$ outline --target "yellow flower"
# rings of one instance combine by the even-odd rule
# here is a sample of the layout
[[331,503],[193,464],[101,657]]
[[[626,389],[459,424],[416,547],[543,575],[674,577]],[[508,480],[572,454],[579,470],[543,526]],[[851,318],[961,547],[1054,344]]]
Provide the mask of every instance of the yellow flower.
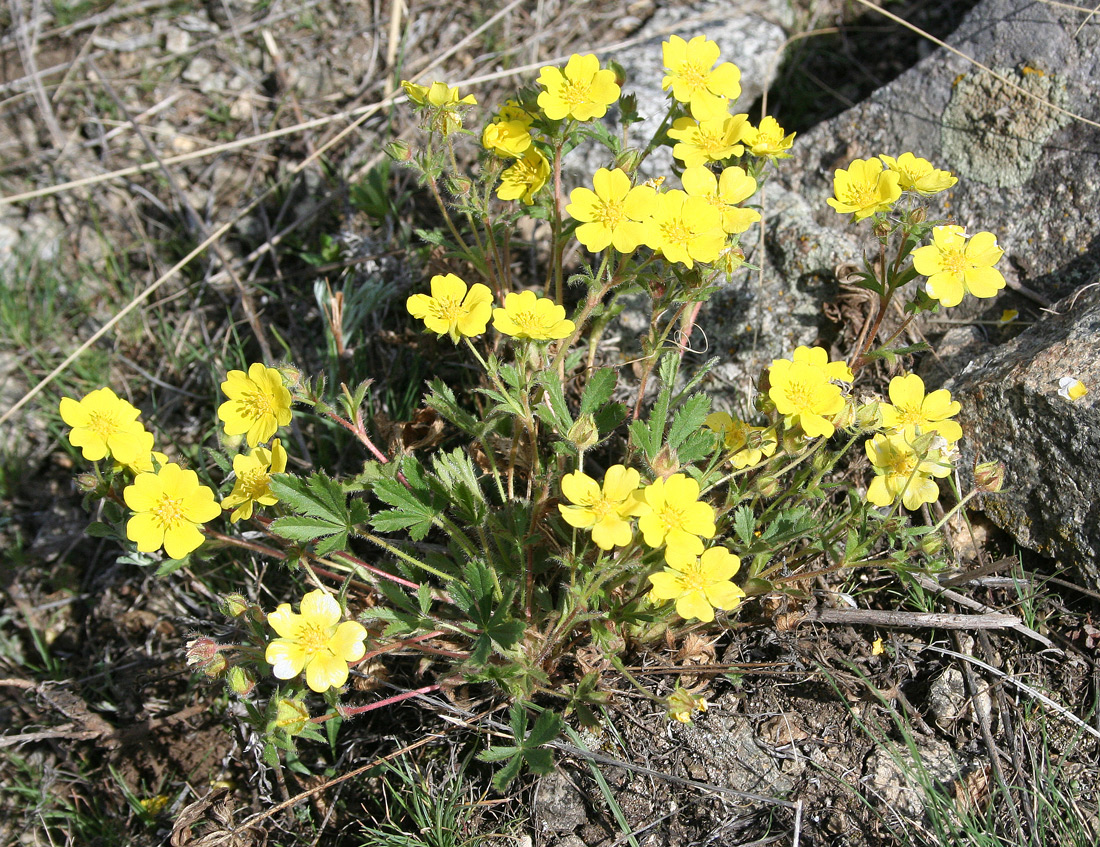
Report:
[[646,224],[646,242],[649,247],[662,253],[668,262],[684,264],[690,270],[696,261],[707,263],[717,260],[721,254],[726,242],[726,235],[721,225],[722,217],[718,209],[702,197],[690,197],[685,192],[675,189],[656,196],[652,217]]
[[752,426],[743,421],[733,418],[728,412],[715,412],[707,416],[704,423],[713,432],[722,435],[724,448],[731,453],[730,459],[734,469],[740,469],[758,464],[765,457],[771,457],[777,449],[778,440],[774,428]]
[[268,621],[279,636],[267,645],[265,660],[273,666],[273,674],[280,679],[291,679],[305,670],[308,688],[318,693],[343,686],[349,675],[349,665],[362,659],[366,651],[364,641],[367,634],[365,628],[355,621],[340,621],[342,613],[339,603],[333,596],[322,590],[308,592],[301,600],[301,614],[293,613],[290,604],[283,603],[267,617]]
[[496,196],[502,200],[514,200],[521,199],[524,204],[531,205],[535,194],[546,184],[550,175],[550,164],[543,154],[532,146],[507,169],[502,173],[500,185],[497,189]]
[[824,348],[818,347],[809,348],[805,346],[799,346],[794,352],[792,359],[796,363],[800,362],[812,365],[823,369],[831,381],[851,383],[855,379],[850,368],[845,361],[829,362],[828,353]]
[[828,198],[826,202],[840,214],[853,213],[856,220],[861,220],[878,212],[887,211],[900,197],[899,174],[892,170],[883,170],[882,162],[877,158],[873,157],[867,160],[855,159],[847,170],[837,169],[834,173],[834,188],[835,198]]
[[718,178],[706,166],[688,167],[683,173],[681,179],[684,189],[689,196],[701,197],[718,209],[721,215],[721,226],[726,234],[738,234],[747,231],[751,225],[761,219],[760,213],[754,209],[742,208],[738,205],[757,191],[757,182],[741,167],[726,167]]
[[545,89],[538,97],[538,105],[550,120],[559,120],[568,117],[581,121],[604,117],[608,106],[618,101],[621,91],[614,70],[600,68],[596,55],[574,55],[570,57],[563,72],[556,67],[542,67],[537,82]]
[[912,441],[917,435],[935,431],[950,443],[957,442],[962,436],[961,426],[950,418],[957,414],[962,406],[956,401],[952,401],[949,390],[939,389],[926,395],[923,380],[915,374],[893,378],[888,386],[891,403],[880,403],[883,428],[905,436],[906,440]]
[[769,372],[770,382],[769,396],[780,415],[788,416],[788,425],[799,424],[807,436],[814,437],[821,436],[830,437],[836,432],[832,419],[844,409],[844,401],[840,387],[832,383],[829,375],[825,369],[809,362],[778,359],[773,361]]
[[1003,325],[1008,325],[1017,319],[1019,315],[1018,310],[1010,309],[1004,309],[998,321],[998,324]]
[[141,412],[128,402],[120,398],[107,386],[90,392],[79,401],[66,397],[61,400],[59,410],[63,421],[72,428],[68,437],[71,444],[81,449],[83,457],[90,461],[97,461],[110,455],[123,464],[133,461],[144,449],[146,443],[144,426],[136,420]]
[[175,463],[166,463],[155,473],[142,473],[122,492],[125,503],[135,513],[126,524],[126,536],[136,543],[140,552],[152,552],[163,546],[167,555],[173,559],[180,559],[199,547],[204,539],[200,525],[217,517],[221,513],[212,490],[200,484],[196,472],[185,470]]
[[980,232],[968,240],[963,227],[956,225],[936,226],[932,232],[933,244],[917,248],[912,255],[914,268],[919,274],[929,277],[926,286],[927,294],[946,307],[958,305],[966,292],[978,298],[991,298],[1007,284],[1002,274],[993,267],[1005,252],[997,245],[995,236],[988,232]]
[[792,146],[796,133],[784,134],[784,130],[772,116],[765,116],[761,121],[759,127],[748,126],[743,133],[743,141],[751,154],[757,156],[778,159],[790,158],[788,151]]
[[120,462],[119,464],[125,467],[134,475],[155,471],[154,459],[158,466],[168,463],[168,458],[164,453],[153,450],[154,442],[154,435],[143,428],[141,433],[137,436],[141,443],[141,447],[133,459],[128,462]]
[[459,96],[458,87],[452,88],[441,82],[434,82],[429,86],[421,86],[408,81],[402,81],[401,85],[412,102],[429,109],[431,127],[446,136],[461,128],[462,119],[458,107],[465,105],[475,105],[477,101],[473,95]]
[[693,723],[692,716],[694,711],[706,712],[708,708],[708,702],[700,695],[693,695],[678,684],[676,688],[666,700],[666,713],[668,717],[682,723],[689,724]]
[[1066,376],[1059,379],[1059,389],[1058,394],[1065,399],[1071,401],[1077,401],[1088,393],[1087,387],[1077,378],[1070,376]]
[[699,121],[686,117],[677,119],[667,134],[679,142],[673,146],[673,156],[684,162],[685,167],[691,168],[713,161],[719,161],[744,154],[744,147],[740,142],[748,125],[746,113],[731,116],[727,114]]
[[653,586],[649,594],[652,602],[676,600],[676,613],[685,619],[695,618],[705,622],[714,621],[714,608],[729,610],[736,608],[746,595],[743,590],[730,581],[740,568],[740,558],[723,547],[713,547],[698,556],[694,555],[668,560],[668,565],[662,572],[648,576]]
[[630,253],[646,240],[644,222],[649,216],[657,192],[649,186],[632,186],[629,177],[623,170],[599,168],[593,178],[593,190],[583,187],[572,190],[566,212],[573,218],[583,222],[576,230],[576,238],[592,252],[599,252],[610,246],[622,253]]
[[279,502],[270,489],[271,474],[284,472],[287,464],[287,454],[279,439],[274,439],[270,450],[262,447],[256,447],[247,455],[240,454],[234,457],[233,467],[236,478],[232,492],[220,503],[223,509],[235,508],[230,518],[231,522],[251,518],[255,504],[269,506]]
[[229,399],[218,407],[217,415],[224,424],[224,431],[227,436],[246,435],[247,444],[251,447],[267,441],[276,433],[277,429],[290,423],[292,398],[278,369],[266,367],[260,363],[252,363],[247,373],[234,369],[228,372],[226,381],[221,384],[221,389]]
[[566,523],[580,529],[590,529],[593,541],[604,551],[629,544],[633,537],[629,518],[638,515],[642,509],[641,501],[635,496],[640,480],[639,472],[619,464],[608,468],[601,485],[580,471],[563,475],[561,486],[563,495],[574,505],[558,505],[559,510]]
[[659,479],[643,489],[640,495],[644,505],[640,512],[639,525],[645,544],[652,548],[657,548],[664,544],[666,548],[666,561],[673,562],[699,555],[703,549],[701,538],[712,538],[716,532],[714,507],[698,501],[700,490],[698,482],[684,474],[674,474],[665,479]]
[[472,337],[484,333],[492,313],[492,294],[488,287],[477,282],[467,290],[467,284],[454,274],[434,275],[430,283],[431,295],[421,294],[412,295],[407,300],[407,310],[415,317],[424,321],[427,329],[440,335],[448,334],[456,344],[460,336]]
[[662,79],[662,89],[667,91],[671,88],[675,100],[689,105],[692,115],[699,120],[723,116],[728,112],[728,103],[735,100],[741,95],[740,71],[733,63],[725,62],[717,67],[713,67],[720,54],[719,45],[701,35],[687,41],[673,34],[669,41],[662,44],[664,66],[668,73]]
[[866,452],[876,474],[867,491],[867,501],[877,506],[888,506],[901,497],[905,509],[915,510],[925,503],[933,503],[938,499],[939,489],[932,477],[941,478],[949,475],[952,469],[938,450],[929,450],[923,459],[903,435],[877,434],[866,442]]
[[565,309],[548,298],[540,298],[531,291],[525,291],[518,293],[507,293],[504,307],[493,309],[493,326],[501,333],[520,339],[543,341],[565,338],[575,331],[575,323],[565,318]]
[[503,158],[518,158],[530,148],[532,141],[527,125],[520,121],[501,121],[491,123],[486,126],[482,135],[482,144],[484,148]]
[[917,157],[908,151],[896,159],[886,155],[878,156],[888,169],[899,173],[899,185],[902,190],[911,190],[925,196],[941,192],[955,185],[959,180],[948,171],[935,169],[928,160]]

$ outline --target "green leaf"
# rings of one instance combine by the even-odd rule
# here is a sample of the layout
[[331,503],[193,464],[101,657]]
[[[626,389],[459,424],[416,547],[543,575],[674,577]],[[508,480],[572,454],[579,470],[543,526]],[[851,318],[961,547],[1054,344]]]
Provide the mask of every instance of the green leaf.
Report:
[[411,539],[415,541],[422,540],[427,534],[444,506],[434,495],[423,469],[414,458],[408,457],[399,465],[406,481],[387,477],[377,479],[371,485],[372,492],[381,500],[394,508],[373,514],[371,524],[377,531],[384,532],[407,530]]
[[746,546],[750,545],[754,538],[756,523],[752,509],[748,506],[742,505],[737,508],[733,515],[733,528],[742,544]]
[[275,519],[270,525],[270,530],[283,538],[298,542],[307,542],[341,532],[346,532],[346,528],[341,525],[319,518],[288,516]]
[[478,420],[471,414],[459,406],[455,395],[451,388],[438,378],[433,378],[429,384],[429,392],[425,399],[426,405],[439,413],[440,415],[466,433],[474,435],[481,435],[481,430]]
[[339,484],[318,471],[306,479],[289,474],[272,474],[270,485],[271,491],[285,507],[298,514],[323,519],[336,524],[345,524],[347,516],[345,495]]
[[472,525],[482,524],[488,510],[488,505],[478,480],[479,475],[470,457],[461,447],[451,452],[440,453],[433,457],[433,469],[443,489],[440,493],[447,499],[455,514],[463,521]]
[[565,399],[561,382],[558,378],[556,373],[543,373],[538,381],[545,393],[546,403],[538,406],[535,411],[542,419],[556,428],[559,433],[563,434],[568,432],[574,422]]
[[671,449],[677,450],[684,441],[691,435],[699,431],[703,426],[710,409],[710,398],[704,394],[697,394],[688,398],[676,412],[668,432],[667,443]]
[[591,374],[583,391],[579,411],[581,415],[594,414],[609,401],[617,382],[617,374],[615,370],[610,368],[600,368]]

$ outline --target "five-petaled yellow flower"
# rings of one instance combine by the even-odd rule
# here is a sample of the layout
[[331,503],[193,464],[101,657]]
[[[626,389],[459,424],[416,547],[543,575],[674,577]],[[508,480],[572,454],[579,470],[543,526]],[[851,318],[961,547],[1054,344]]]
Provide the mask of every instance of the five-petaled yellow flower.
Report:
[[705,165],[685,169],[680,180],[688,196],[701,197],[718,209],[721,214],[721,226],[726,234],[738,234],[747,231],[751,225],[761,219],[760,213],[754,209],[743,208],[738,205],[757,191],[757,181],[742,168],[734,166],[724,169],[718,178]]
[[645,222],[650,215],[656,195],[655,189],[645,185],[633,186],[624,170],[599,168],[593,178],[593,190],[583,187],[572,190],[566,212],[582,224],[576,229],[576,237],[589,251],[598,252],[610,246],[622,253],[633,252],[645,239]]
[[918,435],[935,431],[951,444],[962,438],[962,427],[955,421],[950,419],[960,411],[960,403],[951,399],[950,392],[946,389],[936,390],[926,395],[923,380],[914,374],[892,378],[888,389],[891,403],[880,403],[880,408],[883,428],[905,435],[906,440],[911,441]]
[[753,426],[732,417],[729,413],[720,411],[709,414],[703,423],[712,431],[722,436],[725,449],[730,452],[730,460],[736,470],[756,465],[765,457],[771,457],[779,446],[775,428]]
[[538,97],[538,105],[550,120],[560,120],[568,116],[582,122],[605,116],[608,106],[618,101],[621,93],[614,70],[600,69],[598,58],[594,55],[574,55],[570,57],[563,72],[555,67],[542,67],[537,82],[545,89]]
[[458,106],[475,105],[477,101],[473,95],[460,96],[457,87],[452,88],[441,82],[434,82],[429,86],[423,86],[407,81],[402,81],[401,85],[411,101],[430,110],[430,126],[446,137],[461,127],[462,120]]
[[649,247],[661,253],[669,263],[682,263],[690,270],[696,261],[707,263],[714,262],[719,258],[726,243],[726,234],[722,227],[722,216],[717,207],[704,198],[690,196],[684,191],[674,189],[666,193],[657,195],[652,218],[646,222],[646,242]]
[[899,186],[903,191],[910,190],[926,196],[941,192],[955,185],[958,180],[950,172],[934,168],[928,160],[916,156],[909,151],[896,158],[885,155],[878,156],[887,167],[899,174]]
[[837,169],[834,173],[834,188],[835,198],[828,198],[826,202],[840,214],[853,213],[856,220],[861,220],[878,212],[887,211],[901,197],[900,173],[884,168],[881,159],[872,157],[867,160],[855,159],[847,170]]
[[844,408],[844,400],[840,387],[832,383],[829,371],[825,368],[806,360],[798,361],[778,359],[773,361],[769,373],[770,384],[769,397],[775,404],[777,411],[789,419],[789,424],[798,423],[807,436],[814,437],[820,436],[831,437],[835,431],[833,420]]
[[247,373],[239,370],[230,370],[220,387],[229,399],[218,407],[217,415],[224,424],[224,431],[227,436],[246,435],[247,444],[251,447],[268,441],[280,427],[288,425],[292,417],[291,409],[292,399],[279,370],[265,366],[261,363],[252,363]]
[[740,143],[748,125],[747,114],[727,115],[729,114],[699,121],[686,117],[677,119],[667,134],[677,142],[673,148],[673,156],[681,161],[689,168],[743,154],[744,146]]
[[958,305],[966,292],[978,298],[989,298],[1005,287],[1006,281],[1002,274],[993,267],[1005,252],[997,245],[995,236],[988,232],[980,232],[968,239],[962,226],[956,225],[936,226],[932,232],[933,244],[917,248],[912,255],[913,265],[917,273],[928,277],[926,288],[928,295],[946,307]]
[[167,455],[153,449],[154,443],[154,437],[152,433],[144,429],[138,437],[142,446],[133,459],[127,462],[119,462],[135,475],[147,472],[153,472],[155,469],[154,460],[158,466],[168,463]]
[[83,457],[90,461],[97,461],[110,455],[123,464],[128,464],[151,449],[151,436],[147,439],[145,427],[137,419],[141,412],[130,403],[120,398],[109,387],[102,387],[87,394],[79,401],[66,397],[60,401],[60,414],[64,422],[72,428],[68,437],[71,444],[81,449]]
[[504,308],[493,309],[493,326],[501,333],[523,340],[547,341],[565,338],[575,331],[575,323],[565,318],[565,309],[548,298],[539,298],[533,291],[524,291],[519,293],[508,293],[505,298]]
[[233,467],[236,478],[232,492],[221,503],[223,509],[235,508],[230,517],[231,522],[251,518],[255,505],[271,506],[279,501],[270,489],[271,475],[285,472],[288,456],[279,439],[274,439],[270,450],[262,447],[255,447],[248,455],[240,454],[234,457]]
[[790,158],[791,153],[787,152],[792,146],[796,133],[784,134],[784,130],[772,116],[765,116],[758,127],[747,126],[743,133],[743,140],[749,152],[755,156],[777,159]]
[[653,586],[648,596],[653,602],[675,600],[677,613],[684,619],[698,619],[704,622],[714,621],[714,609],[731,610],[737,607],[746,594],[730,580],[740,568],[740,558],[723,547],[713,547],[696,556],[666,557],[668,565],[663,571],[648,577]]
[[638,523],[646,546],[657,548],[664,544],[666,548],[666,560],[672,562],[699,555],[703,550],[702,538],[712,539],[716,531],[714,508],[706,502],[699,502],[700,487],[696,480],[683,474],[673,474],[666,479],[660,478],[642,490],[640,496],[644,502]]
[[604,550],[629,544],[633,537],[629,519],[642,511],[642,503],[636,495],[640,480],[639,472],[619,464],[608,468],[601,487],[594,479],[579,471],[564,475],[561,482],[562,493],[573,505],[559,504],[559,510],[566,523],[580,529],[589,529],[597,546]]
[[349,675],[349,664],[361,660],[367,651],[364,642],[367,634],[365,628],[355,621],[341,621],[343,614],[338,601],[322,589],[308,592],[302,599],[299,614],[294,613],[288,603],[281,604],[266,619],[280,637],[271,641],[266,648],[265,660],[272,665],[275,678],[291,679],[305,670],[307,687],[318,693],[343,686]]
[[671,88],[675,100],[688,105],[693,116],[698,120],[724,116],[727,112],[729,103],[736,100],[741,94],[740,71],[734,63],[726,62],[714,67],[720,56],[719,46],[702,35],[693,37],[689,42],[673,34],[669,41],[662,44],[664,66],[668,73],[662,79],[662,89],[667,91]]
[[497,187],[496,196],[502,200],[520,200],[527,205],[531,205],[535,194],[544,187],[550,176],[550,165],[545,156],[535,147],[531,147],[508,168],[501,174],[501,184]]
[[423,294],[412,295],[407,300],[407,310],[416,318],[423,320],[427,329],[440,335],[448,334],[456,344],[460,336],[473,337],[484,333],[492,313],[492,293],[488,287],[480,283],[476,283],[468,289],[466,283],[454,274],[434,275],[430,283],[431,295]]
[[167,555],[173,559],[180,559],[198,548],[204,540],[200,525],[217,517],[221,512],[212,490],[200,484],[196,472],[185,470],[175,463],[167,463],[157,472],[140,473],[123,492],[124,503],[135,513],[128,521],[126,527],[127,538],[136,543],[140,552],[152,552],[163,546]]
[[867,501],[877,506],[891,505],[900,496],[905,509],[915,510],[925,503],[933,503],[938,499],[939,489],[934,479],[948,476],[951,471],[950,463],[944,460],[939,450],[929,449],[923,457],[917,453],[912,444],[901,434],[890,435],[881,433],[866,441],[865,450],[876,474],[867,491]]
[[485,128],[482,135],[482,144],[484,148],[503,158],[519,158],[531,147],[532,139],[527,125],[521,121],[499,121],[488,124]]

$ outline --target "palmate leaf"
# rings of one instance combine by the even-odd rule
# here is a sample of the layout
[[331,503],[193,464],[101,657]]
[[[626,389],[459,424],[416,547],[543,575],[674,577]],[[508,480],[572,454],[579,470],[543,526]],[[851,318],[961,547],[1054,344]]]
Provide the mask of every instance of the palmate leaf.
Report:
[[384,532],[407,530],[412,541],[420,541],[426,536],[444,505],[441,499],[433,492],[423,469],[415,459],[410,457],[401,463],[400,469],[405,481],[396,478],[396,468],[392,469],[395,477],[379,477],[372,482],[370,487],[375,496],[394,508],[375,513],[371,519],[371,524],[377,531]]
[[298,514],[277,518],[270,525],[271,531],[284,538],[300,543],[317,542],[314,552],[319,555],[346,548],[348,536],[356,531],[356,527],[369,519],[369,510],[362,500],[354,499],[349,506],[345,492],[337,482],[321,473],[316,473],[305,479],[288,474],[272,474],[270,486],[273,494],[290,510]]
[[524,623],[509,616],[512,594],[511,590],[500,599],[496,597],[497,586],[489,567],[478,561],[472,560],[466,563],[463,572],[465,580],[456,580],[450,587],[452,601],[466,614],[469,621],[480,631],[471,648],[469,661],[473,666],[484,665],[494,651],[502,653],[519,641],[524,631]]
[[519,702],[510,708],[510,724],[515,741],[515,745],[494,745],[478,754],[478,759],[487,762],[507,762],[494,776],[492,782],[497,790],[503,791],[520,772],[525,763],[534,774],[547,774],[553,768],[553,755],[543,745],[553,740],[560,734],[563,724],[561,719],[556,713],[546,710],[540,714],[530,732],[527,732],[527,709]]

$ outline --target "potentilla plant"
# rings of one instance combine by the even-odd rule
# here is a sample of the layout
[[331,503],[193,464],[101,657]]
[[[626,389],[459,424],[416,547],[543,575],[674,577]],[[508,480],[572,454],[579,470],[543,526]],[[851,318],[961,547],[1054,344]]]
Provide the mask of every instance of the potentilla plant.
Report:
[[[550,766],[543,745],[571,712],[587,722],[610,696],[605,674],[628,680],[672,719],[689,722],[707,703],[701,693],[678,686],[662,697],[629,674],[626,653],[697,629],[719,632],[755,598],[780,591],[796,603],[812,577],[870,566],[910,569],[935,561],[941,525],[978,492],[970,492],[929,526],[958,456],[959,404],[912,373],[895,376],[881,398],[859,384],[869,362],[914,351],[893,346],[905,326],[880,340],[882,318],[908,282],[923,277],[923,287],[905,306],[909,316],[958,304],[964,296],[991,297],[1004,285],[995,236],[927,218],[923,198],[951,187],[957,179],[911,153],[857,160],[835,174],[833,209],[869,226],[879,247],[858,281],[877,296],[876,312],[848,357],[834,360],[824,348],[800,346],[772,362],[735,412],[716,408],[700,385],[713,362],[697,365],[684,354],[702,303],[748,265],[740,239],[761,221],[752,199],[795,141],[772,117],[755,124],[729,108],[740,94],[740,73],[709,39],[672,37],[664,46],[666,106],[659,130],[648,140],[630,137],[640,115],[619,71],[588,54],[542,70],[535,90],[520,93],[476,129],[484,153],[473,172],[460,166],[454,142],[466,135],[475,100],[444,83],[403,84],[424,128],[418,143],[389,147],[437,200],[446,231],[422,234],[445,249],[452,268],[407,297],[407,311],[424,332],[451,341],[440,349],[475,366],[478,377],[461,386],[432,379],[423,402],[449,423],[446,447],[387,456],[374,442],[363,411],[369,384],[329,392],[287,364],[259,363],[227,373],[218,414],[228,446],[245,442],[218,494],[154,446],[135,408],[106,387],[60,405],[72,442],[95,467],[84,488],[107,503],[96,533],[113,536],[166,575],[192,555],[234,546],[296,567],[311,589],[268,612],[238,594],[225,599],[223,611],[241,624],[233,643],[198,637],[189,644],[187,660],[243,697],[270,761],[351,716],[459,682],[487,683],[513,699],[514,746],[489,748],[484,758],[501,763],[501,787],[523,769]],[[297,414],[332,420],[359,439],[366,464],[353,478],[336,478],[324,467],[288,473],[292,442],[278,436]],[[346,691],[350,673],[382,666],[398,651],[430,654],[434,682],[387,698]],[[627,294],[647,298],[651,320],[633,369],[600,347],[601,337]],[[549,222],[550,257],[539,280],[521,276],[511,258],[525,216]],[[603,145],[607,163],[566,196],[562,160],[581,143]],[[637,168],[659,146],[671,147],[673,172],[645,181]],[[976,474],[983,491],[996,491],[1002,475],[989,463]],[[599,119],[618,107],[622,133],[613,135]],[[578,269],[566,264],[578,243],[586,257]],[[525,706],[541,713],[529,731]],[[866,454],[872,473],[862,470],[855,450]]]

